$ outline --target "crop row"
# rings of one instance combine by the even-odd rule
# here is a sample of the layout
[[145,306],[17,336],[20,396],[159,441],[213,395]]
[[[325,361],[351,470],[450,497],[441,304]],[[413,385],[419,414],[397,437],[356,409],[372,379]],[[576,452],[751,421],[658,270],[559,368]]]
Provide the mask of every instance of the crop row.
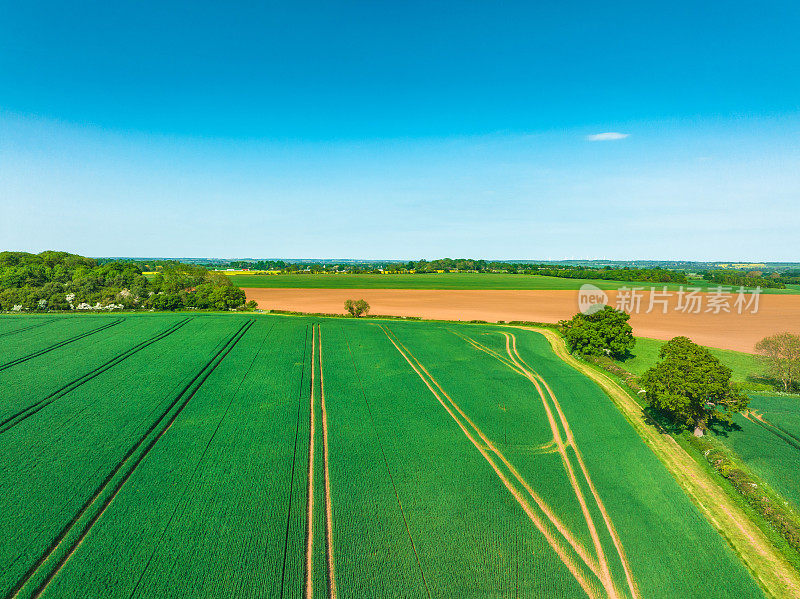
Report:
[[31,567],[54,543],[60,532],[66,528],[131,447],[147,430],[165,408],[218,351],[218,343],[230,337],[240,324],[228,320],[202,324],[195,320],[164,340],[133,355],[121,365],[91,380],[0,436],[0,470],[4,491],[4,509],[0,513],[0,596],[17,584]]
[[108,321],[99,326],[42,348],[25,355],[10,360],[4,363],[0,364],[0,371],[1,371],[24,362],[43,355],[52,351],[63,347],[69,344],[117,325],[124,321],[122,317],[108,322]]
[[73,380],[41,399],[30,404],[23,409],[12,414],[0,422],[0,435],[25,419],[33,415],[85,383],[113,367],[123,362],[124,360],[152,344],[164,339],[187,323],[190,319],[186,318],[173,323],[166,329],[158,333],[115,356],[106,362]]

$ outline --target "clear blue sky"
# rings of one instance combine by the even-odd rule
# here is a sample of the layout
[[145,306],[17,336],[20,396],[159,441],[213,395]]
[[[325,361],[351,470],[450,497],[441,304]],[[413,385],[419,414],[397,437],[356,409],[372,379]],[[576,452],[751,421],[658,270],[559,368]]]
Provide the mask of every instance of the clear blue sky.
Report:
[[0,248],[25,250],[62,249],[93,255],[416,258],[469,256],[493,258],[615,258],[800,260],[800,5],[796,2],[553,3],[511,2],[57,3],[0,1]]

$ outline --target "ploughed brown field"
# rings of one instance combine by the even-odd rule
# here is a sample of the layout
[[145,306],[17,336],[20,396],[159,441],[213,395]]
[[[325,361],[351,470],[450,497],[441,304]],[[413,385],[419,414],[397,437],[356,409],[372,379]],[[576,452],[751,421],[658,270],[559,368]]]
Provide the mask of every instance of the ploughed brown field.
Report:
[[[414,290],[382,289],[288,289],[244,288],[248,299],[256,300],[260,309],[286,310],[302,312],[342,313],[345,299],[365,299],[371,305],[371,314],[421,317],[426,319],[505,321],[518,320],[551,323],[570,317],[578,311],[578,292],[573,290]],[[666,314],[662,314],[662,307],[658,304],[648,313],[648,293],[642,299],[640,313],[631,315],[631,323],[637,336],[664,339],[684,335],[703,345],[752,353],[755,343],[765,336],[782,331],[800,332],[800,295],[762,295],[759,299],[758,313],[753,314],[746,310],[740,315],[733,304],[735,297],[730,300],[730,312],[706,312],[708,294],[704,294],[703,310],[700,314],[683,313],[676,310],[677,296],[673,294]],[[616,306],[616,291],[608,291],[609,305]]]

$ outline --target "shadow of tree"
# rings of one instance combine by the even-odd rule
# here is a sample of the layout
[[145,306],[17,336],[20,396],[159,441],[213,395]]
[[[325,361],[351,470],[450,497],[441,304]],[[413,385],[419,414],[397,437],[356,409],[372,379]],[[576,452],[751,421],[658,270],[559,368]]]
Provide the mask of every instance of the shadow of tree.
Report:
[[708,430],[716,436],[728,437],[731,431],[739,432],[743,430],[741,426],[735,422],[731,422],[729,423],[724,421],[714,420],[709,424]]

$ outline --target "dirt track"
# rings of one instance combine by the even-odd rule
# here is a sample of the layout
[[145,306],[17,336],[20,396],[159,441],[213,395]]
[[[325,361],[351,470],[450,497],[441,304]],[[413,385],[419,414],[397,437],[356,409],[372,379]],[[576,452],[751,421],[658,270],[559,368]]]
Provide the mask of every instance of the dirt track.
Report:
[[[261,309],[275,309],[307,312],[342,313],[344,300],[366,298],[373,314],[423,317],[431,319],[505,321],[520,320],[553,323],[573,315],[578,309],[578,291],[504,290],[436,290],[356,289],[284,289],[244,288],[247,298],[256,300]],[[662,315],[660,305],[647,315],[647,299],[642,301],[642,313],[632,315],[631,321],[636,335],[661,339],[683,334],[703,345],[752,353],[756,342],[765,336],[780,331],[800,332],[800,295],[761,295],[758,314],[738,314],[732,306],[732,313],[712,313],[686,314],[674,311],[676,296],[671,298],[668,313]],[[609,291],[609,304],[615,305],[616,292]]]

